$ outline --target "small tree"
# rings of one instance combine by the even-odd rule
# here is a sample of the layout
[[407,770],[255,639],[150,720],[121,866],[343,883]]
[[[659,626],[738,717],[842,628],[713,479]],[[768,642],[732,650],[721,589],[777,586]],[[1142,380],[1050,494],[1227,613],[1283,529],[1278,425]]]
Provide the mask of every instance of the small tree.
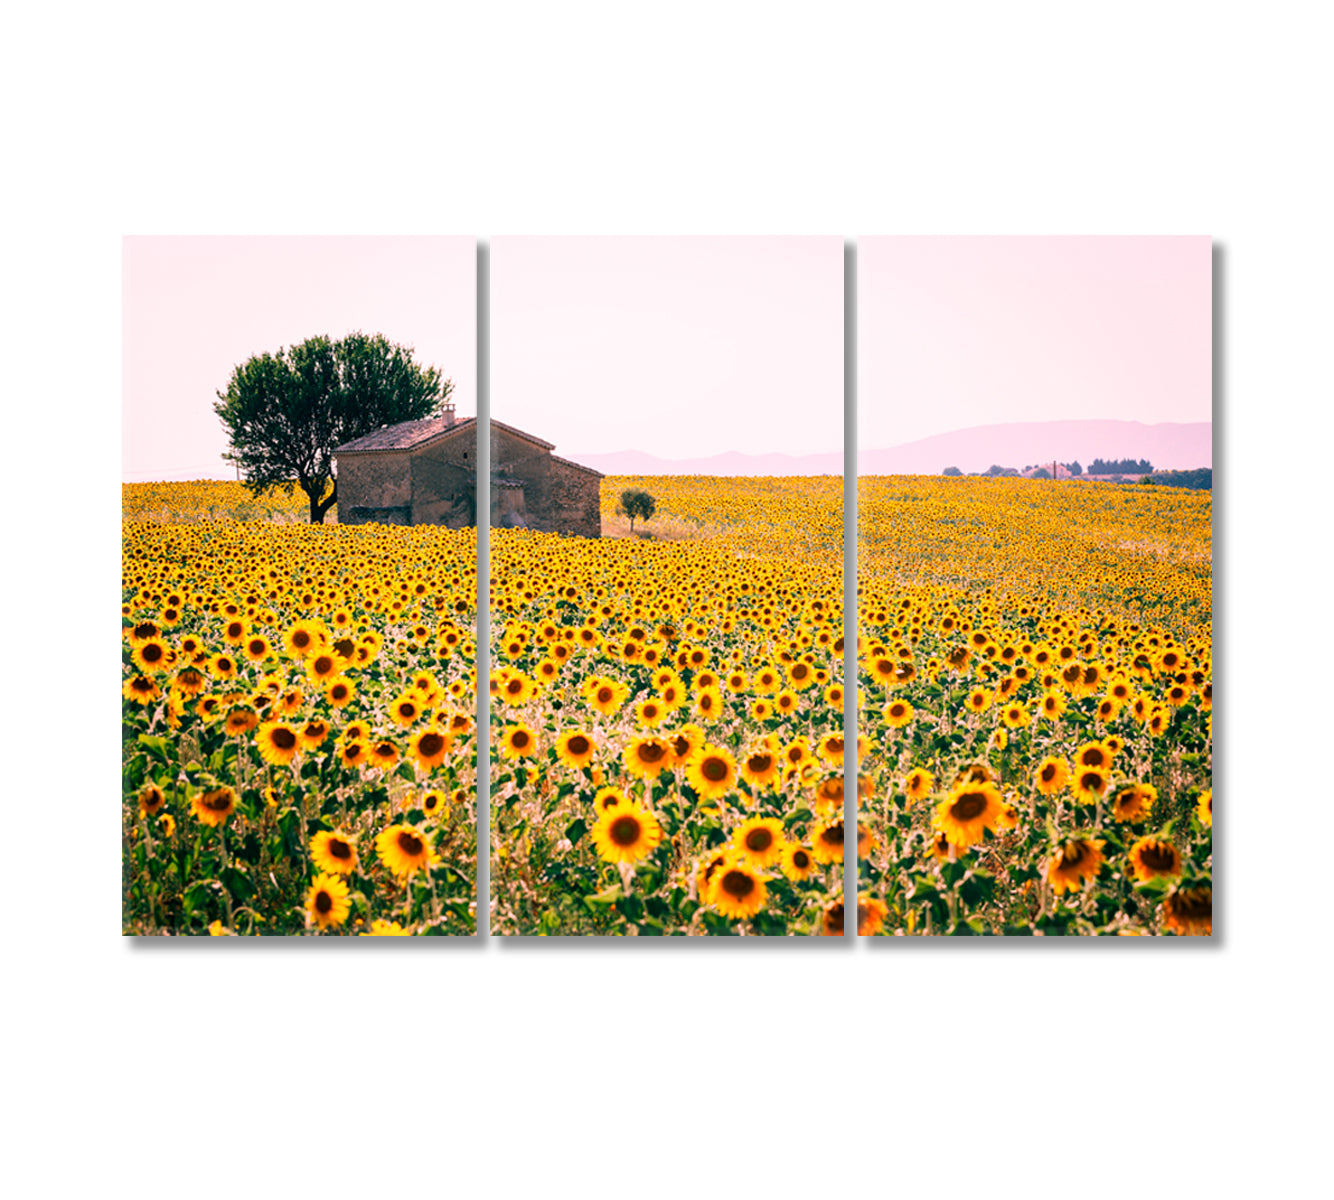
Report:
[[953,477],[962,476],[962,470],[956,466],[948,466],[941,471],[943,476]]
[[223,458],[237,465],[249,490],[256,495],[269,486],[300,487],[308,496],[310,523],[320,523],[338,498],[332,455],[336,447],[387,425],[434,415],[453,390],[453,382],[442,379],[439,369],[419,367],[412,359],[412,349],[390,343],[381,333],[370,336],[357,332],[335,342],[322,335],[296,345],[256,356],[235,368],[225,391],[220,391],[214,409],[229,434],[230,450]]
[[630,518],[630,526],[633,533],[636,516],[646,522],[651,518],[656,509],[656,502],[650,493],[643,489],[631,488],[624,490],[621,494],[619,507],[622,512]]

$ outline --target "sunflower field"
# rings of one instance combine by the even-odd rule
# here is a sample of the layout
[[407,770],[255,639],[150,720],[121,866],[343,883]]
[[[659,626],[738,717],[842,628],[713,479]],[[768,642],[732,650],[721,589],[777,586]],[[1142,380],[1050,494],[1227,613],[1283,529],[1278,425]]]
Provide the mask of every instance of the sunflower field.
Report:
[[865,931],[899,934],[1208,934],[1212,932],[1212,492],[1137,485],[974,478],[869,477],[859,480],[859,688],[862,735],[859,790],[869,843],[859,879]]
[[514,935],[804,935],[843,933],[843,658],[842,479],[608,478],[602,482],[604,532],[615,530],[615,501],[625,487],[642,487],[656,497],[657,513],[636,535],[587,540],[521,530],[491,531],[491,930]]
[[202,517],[195,485],[127,485],[131,511],[153,510],[179,488],[186,507],[163,520],[122,522],[123,932],[133,934],[274,934],[467,935],[475,932],[475,533],[431,528],[320,526]]

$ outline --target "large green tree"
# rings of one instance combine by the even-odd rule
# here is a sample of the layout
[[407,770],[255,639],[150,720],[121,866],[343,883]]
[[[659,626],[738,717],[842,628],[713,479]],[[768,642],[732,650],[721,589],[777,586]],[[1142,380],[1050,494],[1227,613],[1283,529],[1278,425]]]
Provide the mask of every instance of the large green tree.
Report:
[[338,498],[332,460],[334,448],[386,425],[435,415],[454,389],[437,368],[416,365],[410,348],[389,342],[382,334],[368,335],[358,332],[336,341],[324,336],[254,357],[234,368],[230,382],[214,407],[230,437],[230,450],[223,458],[237,465],[247,486],[254,494],[270,486],[299,487],[308,495],[311,523],[320,523]]

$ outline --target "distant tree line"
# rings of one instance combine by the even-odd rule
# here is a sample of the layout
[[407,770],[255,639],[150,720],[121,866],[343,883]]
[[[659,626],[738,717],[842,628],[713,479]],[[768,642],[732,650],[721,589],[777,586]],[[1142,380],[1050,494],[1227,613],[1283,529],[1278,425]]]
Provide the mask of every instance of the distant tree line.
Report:
[[1095,458],[1089,467],[1089,473],[1095,475],[1129,474],[1142,475],[1151,473],[1153,469],[1152,464],[1147,459],[1135,460],[1130,459],[1106,460]]
[[1212,468],[1197,468],[1199,469],[1176,471],[1164,471],[1143,476],[1139,482],[1155,485],[1180,487],[1197,490],[1211,490],[1213,486],[1213,475]]

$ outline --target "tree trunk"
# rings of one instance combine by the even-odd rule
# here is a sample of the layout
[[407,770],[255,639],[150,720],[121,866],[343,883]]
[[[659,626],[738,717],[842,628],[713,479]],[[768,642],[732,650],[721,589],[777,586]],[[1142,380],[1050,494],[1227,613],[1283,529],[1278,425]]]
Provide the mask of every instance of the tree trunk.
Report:
[[333,489],[326,499],[320,500],[327,480],[321,480],[314,484],[302,484],[303,490],[307,492],[309,503],[309,519],[311,524],[322,524],[325,515],[336,502],[337,496],[336,480]]

